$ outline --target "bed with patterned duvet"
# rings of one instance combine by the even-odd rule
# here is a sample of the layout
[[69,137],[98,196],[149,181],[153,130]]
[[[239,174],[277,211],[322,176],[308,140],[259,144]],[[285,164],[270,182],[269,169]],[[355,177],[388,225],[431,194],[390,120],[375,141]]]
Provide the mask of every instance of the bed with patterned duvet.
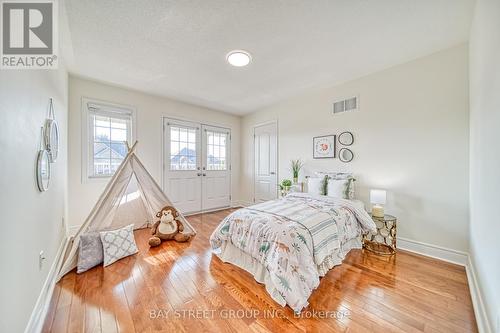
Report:
[[342,263],[347,253],[354,248],[361,248],[361,235],[369,231],[374,231],[376,226],[359,201],[312,195],[303,193],[292,193],[283,198],[262,203],[238,210],[226,217],[215,230],[210,238],[212,250],[222,261],[231,263],[251,273],[258,282],[263,283],[271,297],[282,306],[289,305],[295,312],[299,312],[308,305],[308,300],[312,292],[318,287],[320,280],[331,268]]

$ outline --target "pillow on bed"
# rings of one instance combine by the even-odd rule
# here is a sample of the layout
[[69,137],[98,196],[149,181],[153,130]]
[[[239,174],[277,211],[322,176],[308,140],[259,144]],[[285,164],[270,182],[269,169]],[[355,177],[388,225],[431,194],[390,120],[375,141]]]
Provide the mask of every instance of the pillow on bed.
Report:
[[309,177],[307,183],[307,190],[309,194],[314,195],[325,195],[325,182],[327,181],[325,177],[321,177]]
[[94,232],[92,233],[86,233],[81,235],[80,238],[79,250],[77,268],[77,273],[82,273],[102,263],[103,261],[103,247],[100,236],[99,232]]
[[321,177],[327,176],[329,180],[347,180],[349,181],[346,189],[346,193],[344,197],[344,198],[349,199],[354,199],[355,190],[354,187],[354,183],[356,179],[353,177],[352,173],[334,172],[315,172],[316,176]]
[[348,199],[348,194],[349,182],[351,182],[347,179],[328,179],[327,192],[327,196],[332,197],[339,198]]
[[104,267],[105,267],[121,259],[130,255],[136,254],[138,251],[134,237],[133,230],[134,225],[131,224],[127,226],[120,229],[108,231],[104,231],[100,232],[100,237],[103,245],[104,261]]

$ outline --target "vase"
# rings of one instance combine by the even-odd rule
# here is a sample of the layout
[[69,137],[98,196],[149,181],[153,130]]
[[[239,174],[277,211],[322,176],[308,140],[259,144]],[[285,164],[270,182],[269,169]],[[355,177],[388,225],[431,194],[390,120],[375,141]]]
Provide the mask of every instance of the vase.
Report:
[[294,184],[298,184],[298,176],[294,177],[296,176],[293,177],[293,182]]

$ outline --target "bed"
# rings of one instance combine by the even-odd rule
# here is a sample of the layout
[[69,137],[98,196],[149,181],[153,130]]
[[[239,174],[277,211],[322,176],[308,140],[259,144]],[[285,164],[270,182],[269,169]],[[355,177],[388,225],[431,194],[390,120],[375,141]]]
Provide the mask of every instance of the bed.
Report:
[[210,237],[212,251],[223,261],[233,264],[251,273],[258,282],[263,283],[271,297],[282,306],[288,305],[297,313],[307,306],[310,295],[318,287],[320,280],[331,268],[340,264],[351,249],[362,247],[361,235],[376,228],[374,223],[364,209],[363,204],[357,201],[303,193],[292,193],[283,198],[262,203],[238,210],[226,217],[218,226]]

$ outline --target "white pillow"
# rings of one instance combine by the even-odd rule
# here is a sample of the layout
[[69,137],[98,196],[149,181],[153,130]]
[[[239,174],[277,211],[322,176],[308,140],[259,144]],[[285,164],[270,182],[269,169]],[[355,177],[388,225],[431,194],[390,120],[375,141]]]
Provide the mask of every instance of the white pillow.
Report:
[[103,246],[104,260],[103,266],[105,267],[127,256],[132,255],[138,252],[138,249],[134,238],[133,229],[133,223],[127,226],[120,229],[108,231],[104,231],[100,232],[100,235]]
[[309,194],[314,195],[323,195],[323,185],[324,177],[309,177],[307,183],[307,189]]
[[338,180],[349,180],[346,190],[346,195],[345,193],[344,198],[349,199],[354,199],[355,193],[354,182],[355,184],[355,179],[352,174],[353,173],[337,172],[317,172],[314,174],[318,177],[324,177],[325,175],[329,177],[329,181],[333,179]]
[[348,198],[348,194],[347,192],[350,180],[346,179],[328,179],[327,194],[327,196],[331,197],[347,199]]

